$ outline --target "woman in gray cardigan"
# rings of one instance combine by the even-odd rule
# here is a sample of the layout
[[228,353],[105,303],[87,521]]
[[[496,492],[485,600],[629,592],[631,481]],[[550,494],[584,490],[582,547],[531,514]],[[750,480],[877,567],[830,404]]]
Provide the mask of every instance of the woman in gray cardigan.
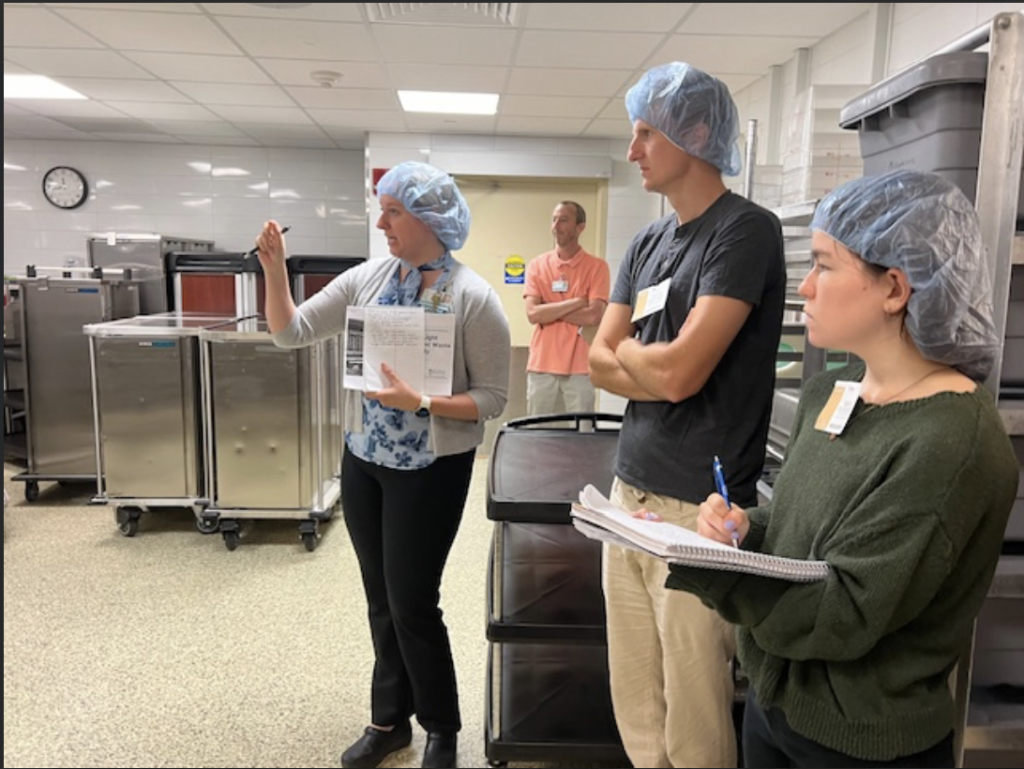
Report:
[[377,767],[387,755],[411,743],[411,716],[428,732],[423,767],[456,767],[457,733],[461,726],[455,673],[448,635],[439,610],[439,590],[444,566],[459,526],[470,482],[476,447],[482,442],[485,421],[500,416],[506,404],[509,377],[510,335],[507,319],[494,289],[450,254],[467,240],[471,212],[451,176],[426,164],[409,162],[393,167],[378,183],[381,213],[376,226],[386,234],[392,259],[373,259],[338,276],[324,289],[296,308],[288,286],[285,242],[277,222],[268,222],[256,242],[267,285],[266,316],[276,345],[297,347],[343,332],[348,307],[388,305],[422,307],[427,312],[453,313],[456,317],[451,397],[430,397],[414,389],[386,364],[382,368],[383,389],[372,392],[346,391],[345,448],[341,477],[344,517],[360,564],[375,652],[371,723],[342,756],[342,767]]

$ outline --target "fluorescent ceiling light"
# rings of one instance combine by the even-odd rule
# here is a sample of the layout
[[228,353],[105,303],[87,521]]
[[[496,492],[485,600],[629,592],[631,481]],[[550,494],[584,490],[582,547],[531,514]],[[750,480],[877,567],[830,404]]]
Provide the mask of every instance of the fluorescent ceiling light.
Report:
[[475,115],[496,115],[499,97],[497,94],[479,93],[412,91],[399,90],[398,94],[403,110],[407,112],[418,112]]
[[4,99],[86,99],[87,97],[47,77],[38,75],[14,75],[4,74]]

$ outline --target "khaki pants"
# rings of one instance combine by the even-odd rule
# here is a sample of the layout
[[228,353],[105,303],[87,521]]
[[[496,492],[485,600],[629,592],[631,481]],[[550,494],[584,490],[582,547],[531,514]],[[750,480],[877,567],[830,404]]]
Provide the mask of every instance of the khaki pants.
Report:
[[[603,582],[607,613],[607,630],[612,699],[617,725],[627,753],[634,767],[735,767],[737,755],[732,713],[733,695],[732,661],[735,653],[735,629],[689,593],[664,588],[669,567],[657,558],[608,544],[604,545]],[[675,524],[695,529],[698,505],[645,492],[616,479],[612,489],[612,501],[631,512],[643,506]]]
[[568,375],[560,375],[532,372],[528,372],[527,389],[528,415],[533,416],[562,412],[556,411],[559,393],[561,393],[565,413],[593,412],[595,405],[595,391],[588,374]]

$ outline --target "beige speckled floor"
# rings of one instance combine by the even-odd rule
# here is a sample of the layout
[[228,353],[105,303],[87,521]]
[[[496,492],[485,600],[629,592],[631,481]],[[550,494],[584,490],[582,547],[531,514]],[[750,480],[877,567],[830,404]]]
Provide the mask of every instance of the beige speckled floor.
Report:
[[[322,526],[322,544],[311,554],[302,547],[294,521],[247,521],[238,550],[228,553],[219,535],[200,536],[188,511],[167,510],[143,515],[137,537],[124,538],[115,527],[112,507],[88,505],[93,489],[42,483],[38,501],[24,502],[24,485],[9,480],[17,468],[5,465],[5,485],[13,500],[4,517],[4,767],[172,767],[337,767],[341,751],[360,734],[368,716],[371,650],[355,557],[340,517]],[[479,459],[466,515],[447,570],[442,599],[456,654],[464,721],[458,758],[462,767],[486,767],[483,725],[486,642],[485,579],[491,524],[486,518],[486,459]],[[413,744],[382,766],[419,767],[425,734],[416,728]]]

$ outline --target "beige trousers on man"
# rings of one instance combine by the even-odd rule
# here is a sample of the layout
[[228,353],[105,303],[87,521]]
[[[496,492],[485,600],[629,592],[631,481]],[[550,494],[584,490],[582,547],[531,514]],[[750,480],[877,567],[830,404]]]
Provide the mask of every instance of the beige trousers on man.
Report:
[[[607,631],[612,700],[618,729],[629,758],[635,767],[736,767],[736,736],[732,718],[733,690],[732,662],[735,651],[735,629],[689,593],[664,588],[669,567],[657,558],[606,543],[603,553],[603,584],[607,613]],[[645,508],[678,525],[695,528],[699,506],[642,491],[615,478],[611,500],[628,511]]]
[[[535,372],[528,372],[527,383],[527,397],[528,415],[533,416],[560,413],[586,413],[594,411],[596,399],[595,389],[588,374],[560,375]],[[557,408],[559,393],[562,397],[562,409]]]

